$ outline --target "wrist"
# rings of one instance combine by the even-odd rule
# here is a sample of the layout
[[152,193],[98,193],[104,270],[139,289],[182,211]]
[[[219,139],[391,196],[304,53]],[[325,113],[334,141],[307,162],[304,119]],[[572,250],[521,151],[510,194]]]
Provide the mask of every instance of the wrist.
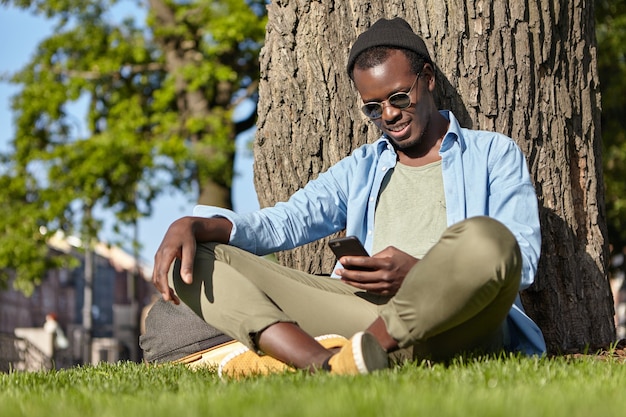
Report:
[[191,231],[197,242],[211,242],[228,243],[230,239],[230,233],[232,229],[232,223],[227,219],[223,217],[212,217],[210,218],[189,216],[189,218]]

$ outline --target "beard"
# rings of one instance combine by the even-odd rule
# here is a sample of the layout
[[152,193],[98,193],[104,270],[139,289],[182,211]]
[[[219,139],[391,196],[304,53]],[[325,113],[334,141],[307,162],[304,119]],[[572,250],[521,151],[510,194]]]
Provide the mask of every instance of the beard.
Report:
[[425,144],[425,138],[430,129],[430,123],[431,119],[429,116],[424,126],[424,127],[417,137],[413,138],[408,138],[404,140],[397,141],[387,132],[385,132],[385,135],[392,144],[396,150],[404,151],[413,149],[417,150],[422,147],[420,146]]

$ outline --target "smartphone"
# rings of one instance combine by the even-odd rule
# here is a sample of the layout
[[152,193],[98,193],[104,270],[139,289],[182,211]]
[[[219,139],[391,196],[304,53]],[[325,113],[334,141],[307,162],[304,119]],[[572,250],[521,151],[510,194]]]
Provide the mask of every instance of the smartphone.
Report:
[[355,236],[350,236],[346,237],[343,237],[332,239],[327,243],[335,255],[337,259],[341,258],[343,256],[370,256],[361,243]]

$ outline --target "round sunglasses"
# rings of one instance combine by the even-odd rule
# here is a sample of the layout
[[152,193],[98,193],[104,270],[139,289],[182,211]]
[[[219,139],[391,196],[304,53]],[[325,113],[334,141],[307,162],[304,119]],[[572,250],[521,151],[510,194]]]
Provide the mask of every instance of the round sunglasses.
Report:
[[410,95],[418,80],[421,72],[419,72],[408,92],[398,92],[391,95],[384,101],[380,102],[374,102],[374,101],[365,103],[361,108],[362,112],[368,117],[372,119],[376,119],[381,118],[384,110],[384,105],[385,101],[390,105],[398,109],[405,109],[411,105],[411,99]]

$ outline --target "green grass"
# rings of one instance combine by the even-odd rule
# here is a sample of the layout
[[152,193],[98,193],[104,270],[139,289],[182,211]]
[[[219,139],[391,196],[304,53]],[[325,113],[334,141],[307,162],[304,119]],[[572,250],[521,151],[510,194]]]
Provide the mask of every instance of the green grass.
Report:
[[510,357],[506,358],[459,361],[449,366],[438,365],[432,366],[410,364],[370,375],[353,377],[334,377],[329,375],[298,373],[251,378],[240,381],[222,381],[211,371],[191,371],[181,366],[155,367],[131,363],[107,364],[49,372],[0,374],[0,416],[61,416],[65,417],[148,416],[204,417],[213,416],[322,416],[385,416],[530,416],[535,417],[626,416],[626,364],[611,360],[601,360],[590,357],[579,359]]

